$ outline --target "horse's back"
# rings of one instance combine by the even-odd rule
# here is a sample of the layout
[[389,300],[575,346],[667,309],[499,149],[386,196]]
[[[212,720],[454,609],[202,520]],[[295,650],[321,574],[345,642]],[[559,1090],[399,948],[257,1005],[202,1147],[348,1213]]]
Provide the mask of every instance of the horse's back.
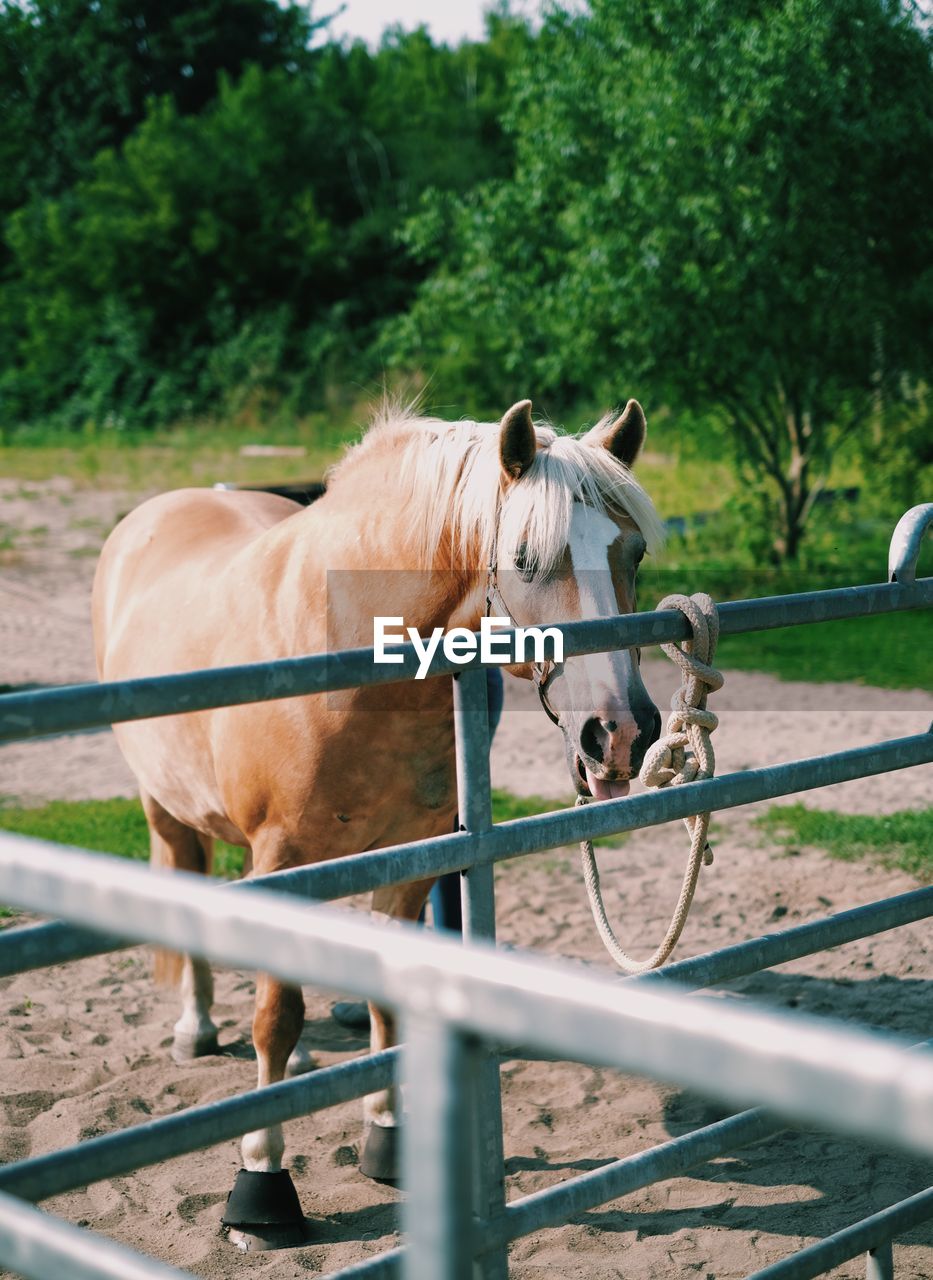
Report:
[[[223,607],[223,585],[237,556],[273,527],[303,510],[298,504],[279,496],[260,492],[184,489],[159,495],[143,503],[120,522],[105,543],[95,577],[93,596],[94,635],[98,674],[106,680],[194,666],[203,654],[192,653],[190,662],[186,660],[186,644],[203,651],[206,635],[223,620],[210,617],[214,609]],[[171,619],[183,615],[186,623],[184,630],[172,632]],[[176,641],[165,643],[171,633]],[[200,633],[200,645],[193,640]]]
[[[99,678],[117,680],[225,665],[257,657],[250,622],[263,614],[263,594],[275,573],[276,547],[266,548],[262,537],[303,508],[285,498],[263,493],[187,489],[167,493],[144,502],[115,528],[104,546],[95,577],[93,596],[94,639]],[[121,749],[144,791],[181,822],[203,832],[242,842],[241,831],[229,821],[215,766],[211,712],[133,722],[114,727]]]
[[[250,845],[259,871],[449,831],[455,803],[449,687],[435,680],[418,684],[339,692],[327,697],[289,697],[114,725],[117,740],[142,789],[176,820],[198,832]],[[116,680],[256,662],[324,651],[328,645],[327,567],[347,562],[349,548],[358,554],[361,522],[323,499],[309,510],[272,495],[217,491],[181,491],[146,502],[116,528],[104,549],[95,582],[95,633],[100,677]],[[369,595],[346,606],[369,617]],[[362,574],[362,591],[370,591],[372,574]]]

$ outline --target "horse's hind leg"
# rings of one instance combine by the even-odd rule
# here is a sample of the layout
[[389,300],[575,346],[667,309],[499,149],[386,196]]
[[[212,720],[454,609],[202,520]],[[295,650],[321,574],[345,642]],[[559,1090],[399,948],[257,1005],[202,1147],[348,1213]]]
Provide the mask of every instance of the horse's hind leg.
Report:
[[[394,1182],[398,1177],[398,1132],[401,1121],[401,1108],[397,1087],[391,1087],[364,1097],[364,1115],[366,1129],[360,1162],[360,1171],[377,1181]],[[417,921],[433,881],[428,880],[409,884],[382,887],[373,892],[372,917],[382,922]],[[396,1019],[392,1012],[370,1002],[371,1052],[376,1053],[397,1043]]]
[[[181,986],[182,1012],[174,1027],[172,1057],[179,1062],[218,1052],[217,1029],[210,1016],[213,999],[213,979],[209,964],[203,960],[158,949],[155,961],[155,979],[167,985]],[[145,791],[140,793],[150,832],[151,865],[208,874],[211,866],[212,840],[179,822]]]

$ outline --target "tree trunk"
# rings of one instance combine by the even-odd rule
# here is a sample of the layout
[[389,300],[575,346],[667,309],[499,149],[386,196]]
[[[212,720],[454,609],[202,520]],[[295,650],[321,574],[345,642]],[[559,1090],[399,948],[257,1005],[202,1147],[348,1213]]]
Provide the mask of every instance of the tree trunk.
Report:
[[783,528],[780,541],[780,548],[782,559],[790,561],[796,561],[804,533],[805,521],[801,518],[800,511],[799,498],[791,493],[784,505],[783,518]]
[[821,424],[813,421],[810,410],[802,408],[800,402],[779,384],[776,389],[776,396],[769,406],[766,399],[759,408],[738,397],[732,389],[719,391],[721,401],[728,409],[743,452],[764,481],[773,483],[778,495],[777,526],[774,532],[773,557],[776,564],[797,559],[815,494],[810,472],[815,428],[817,432]]
[[813,497],[809,473],[809,448],[814,430],[810,412],[795,404],[787,404],[785,413],[789,443],[789,456],[785,475],[781,478],[780,485],[783,499],[782,508],[783,527],[781,531],[781,550],[783,559],[793,561],[797,559]]

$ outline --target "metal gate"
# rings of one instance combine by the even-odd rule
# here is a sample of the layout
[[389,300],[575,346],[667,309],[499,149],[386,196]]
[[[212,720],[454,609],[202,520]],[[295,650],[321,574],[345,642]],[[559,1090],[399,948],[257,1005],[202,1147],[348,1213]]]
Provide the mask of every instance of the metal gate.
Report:
[[[479,665],[463,668],[437,657],[431,675],[453,674],[461,832],[215,888],[182,873],[158,875],[113,859],[0,833],[0,899],[68,921],[21,927],[0,934],[0,976],[150,941],[285,979],[348,991],[398,1007],[405,1022],[404,1076],[414,1085],[405,1145],[407,1245],[338,1273],[347,1278],[399,1275],[425,1280],[499,1280],[507,1275],[507,1242],[778,1131],[790,1119],[933,1155],[933,1052],[821,1021],[709,1003],[689,992],[933,915],[933,888],[919,890],[682,962],[626,982],[586,977],[550,962],[519,959],[494,950],[494,862],[534,851],[932,761],[933,732],[690,784],[684,787],[493,825],[490,800],[485,676]],[[28,1277],[175,1277],[184,1274],[42,1214],[27,1204],[384,1088],[396,1072],[399,1050],[390,1050],[0,1168],[0,1263]],[[508,1204],[504,1203],[499,1054],[508,1045],[654,1076],[752,1109]],[[171,676],[0,697],[0,742],[242,702],[301,695],[414,676],[418,659],[410,647],[402,666],[380,667],[362,650]],[[933,577],[916,581],[916,562],[933,503],[905,514],[892,539],[889,583],[723,604],[718,609],[724,635],[933,605]],[[458,869],[463,871],[466,945],[337,917],[326,907],[294,903],[295,896],[321,901]],[[932,1188],[757,1273],[756,1280],[815,1276],[867,1249],[869,1280],[893,1276],[890,1240],[933,1214]],[[656,612],[564,625],[566,656],[686,638],[687,624],[678,612]]]

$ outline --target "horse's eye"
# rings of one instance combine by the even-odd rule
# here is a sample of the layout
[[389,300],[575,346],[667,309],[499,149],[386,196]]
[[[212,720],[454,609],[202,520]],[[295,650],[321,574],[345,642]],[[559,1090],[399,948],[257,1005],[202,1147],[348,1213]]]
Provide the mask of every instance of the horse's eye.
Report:
[[514,566],[520,577],[525,581],[530,581],[534,576],[535,567],[534,562],[529,556],[526,544],[522,543],[517,550],[514,556]]

